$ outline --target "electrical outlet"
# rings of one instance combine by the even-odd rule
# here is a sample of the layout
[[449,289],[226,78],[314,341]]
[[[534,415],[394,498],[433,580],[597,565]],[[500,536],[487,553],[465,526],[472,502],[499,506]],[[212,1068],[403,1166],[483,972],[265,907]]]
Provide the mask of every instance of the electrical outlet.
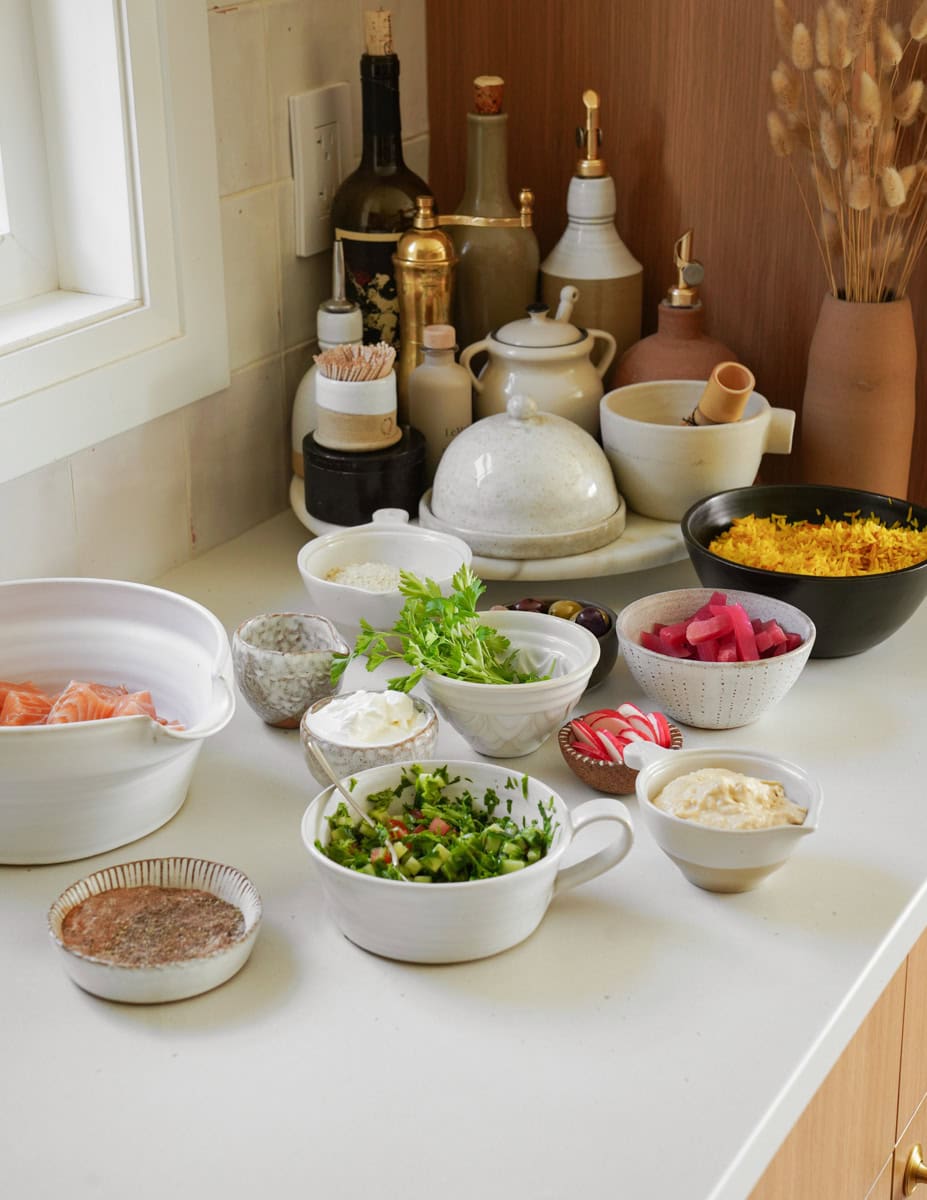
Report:
[[332,242],[331,211],[332,201],[343,176],[347,173],[351,143],[349,87],[347,83],[337,83],[289,98],[291,143],[294,183],[296,254],[302,257],[310,256],[330,248]]

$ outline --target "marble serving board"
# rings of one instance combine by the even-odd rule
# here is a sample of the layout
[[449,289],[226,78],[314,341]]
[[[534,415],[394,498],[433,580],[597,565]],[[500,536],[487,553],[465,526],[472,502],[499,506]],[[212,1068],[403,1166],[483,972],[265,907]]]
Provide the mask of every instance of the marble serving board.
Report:
[[[485,581],[505,580],[541,581],[599,577],[629,573],[666,565],[686,558],[686,551],[679,523],[653,520],[629,511],[624,532],[612,542],[595,550],[580,554],[556,558],[523,560],[502,559],[473,555],[473,570]],[[306,511],[303,480],[294,474],[290,487],[290,503],[295,514],[302,524],[314,534],[322,535],[344,527],[318,520]]]

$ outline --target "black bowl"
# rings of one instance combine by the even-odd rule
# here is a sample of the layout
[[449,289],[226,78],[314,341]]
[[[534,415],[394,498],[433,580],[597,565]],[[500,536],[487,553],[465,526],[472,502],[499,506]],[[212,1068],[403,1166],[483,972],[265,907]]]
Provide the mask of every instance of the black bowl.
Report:
[[[616,631],[616,613],[609,607],[599,601],[586,600],[566,592],[550,597],[537,597],[546,607],[560,599],[576,601],[586,607],[597,607],[607,614],[610,622],[609,628],[602,634],[597,636],[600,649],[600,656],[598,662],[591,675],[587,690],[600,684],[614,667],[618,652],[618,641]],[[515,601],[504,606],[510,610],[514,610],[520,601]]]
[[811,658],[850,656],[869,649],[893,634],[913,615],[927,593],[927,561],[890,573],[851,577],[816,577],[772,571],[735,564],[710,552],[707,547],[716,536],[727,530],[734,518],[780,514],[791,520],[821,521],[824,515],[836,519],[846,513],[859,511],[864,517],[872,514],[886,523],[905,522],[909,512],[920,527],[927,526],[927,509],[880,494],[825,485],[759,485],[728,490],[700,500],[687,511],[681,523],[686,549],[703,586],[751,591],[784,600],[805,612],[816,625],[817,635]]

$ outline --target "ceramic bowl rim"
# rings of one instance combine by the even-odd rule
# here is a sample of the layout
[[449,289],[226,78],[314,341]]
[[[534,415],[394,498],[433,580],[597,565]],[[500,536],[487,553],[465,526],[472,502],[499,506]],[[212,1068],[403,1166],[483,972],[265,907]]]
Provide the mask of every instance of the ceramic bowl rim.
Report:
[[[391,742],[380,742],[373,744],[358,744],[339,741],[334,738],[313,733],[312,738],[345,751],[375,752],[379,750],[392,750],[429,732],[436,727],[438,720],[437,711],[431,703],[422,697],[409,694],[409,698],[420,712],[424,712],[428,719],[421,727]],[[307,718],[316,710],[324,707],[336,699],[342,699],[359,692],[370,692],[375,689],[356,688],[348,691],[321,697],[310,705],[302,716],[300,723],[300,735],[309,737],[308,723]],[[390,689],[378,689],[384,691]]]
[[[723,588],[699,587],[674,589],[641,597],[629,603],[619,612],[616,624],[616,631],[623,654],[625,644],[632,646],[634,651],[654,661],[677,664],[683,669],[717,667],[742,670],[758,668],[762,669],[772,664],[792,661],[801,656],[810,654],[816,638],[816,626],[810,617],[802,610],[786,601],[759,593],[733,588]],[[743,596],[754,597],[765,605],[780,606],[798,615],[808,626],[808,634],[797,647],[782,654],[753,660],[721,663],[689,658],[676,658],[650,649],[633,640],[621,627],[622,619],[629,610],[646,600],[663,599],[681,591],[705,592],[709,595],[724,589],[725,593],[738,592]]]
[[[745,759],[761,760],[765,763],[783,767],[801,778],[810,792],[807,816],[801,825],[785,824],[756,829],[726,829],[679,817],[658,808],[648,796],[637,796],[644,821],[649,817],[678,829],[697,830],[709,835],[722,835],[727,839],[739,840],[762,835],[766,837],[776,834],[809,834],[816,831],[823,803],[823,790],[819,782],[804,768],[783,756],[734,747],[701,746],[684,748],[679,752],[684,756],[716,756],[730,760]],[[636,786],[642,789],[664,764],[665,760],[661,758],[639,769]]]
[[[558,822],[554,835],[554,843],[549,852],[535,863],[528,864],[525,870],[479,879],[443,882],[437,885],[443,894],[452,894],[462,888],[472,892],[475,886],[485,887],[502,884],[518,887],[513,881],[522,879],[525,873],[533,867],[549,867],[556,864],[572,841],[573,833],[570,810],[560,793],[536,776],[509,770],[510,775],[524,776],[543,787],[554,800],[555,816]],[[314,860],[334,870],[337,878],[359,880],[362,886],[379,885],[395,886],[401,881],[361,873],[336,862],[320,852],[307,836],[307,828],[316,805],[321,804],[323,808],[335,790],[330,784],[315,796],[304,811],[300,826],[301,839]],[[478,762],[460,759],[424,760],[419,765],[445,765],[454,772],[467,767],[479,767],[502,771],[507,769],[493,762]],[[398,771],[413,764],[413,760],[369,768],[376,772],[390,767]],[[430,889],[420,887],[420,892],[427,896]],[[358,777],[367,772],[357,772]],[[320,819],[325,819],[320,811]]]
[[461,561],[451,574],[439,577],[434,581],[441,585],[449,583],[460,566],[472,563],[473,552],[464,540],[451,533],[419,525],[375,523],[375,522],[333,531],[311,539],[304,544],[297,553],[297,564],[300,571],[325,588],[334,589],[343,588],[358,595],[395,598],[401,595],[399,588],[373,592],[358,585],[327,579],[315,573],[311,566],[312,560],[320,554],[341,542],[349,544],[359,536],[399,536],[427,541],[460,553]]
[[[251,878],[239,868],[213,860],[194,856],[181,856],[164,855],[132,860],[93,871],[63,889],[49,908],[47,916],[48,933],[55,945],[76,960],[128,977],[147,972],[153,977],[168,970],[192,970],[230,954],[256,935],[261,926],[263,918],[263,901]],[[133,964],[118,963],[87,954],[67,945],[56,931],[53,924],[55,911],[64,901],[69,906],[60,916],[61,921],[83,901],[69,894],[111,871],[167,862],[194,866],[213,867],[224,872],[239,883],[251,904],[251,917],[237,904],[243,919],[243,930],[231,943],[215,950],[186,959],[153,964]],[[90,894],[103,894],[125,885],[113,884]],[[191,886],[180,884],[160,886]]]
[[[691,530],[691,522],[699,508],[723,497],[753,491],[756,485],[747,485],[723,490],[701,498],[692,504],[684,514],[680,523],[684,540],[691,557],[692,549],[696,549],[714,562],[745,573],[747,579],[754,578],[761,582],[771,578],[789,581],[799,581],[839,588],[872,586],[879,581],[899,577],[925,569],[927,558],[903,568],[881,573],[850,576],[823,576],[771,570],[738,563],[717,554],[695,536]],[[823,491],[840,491],[854,496],[873,498],[899,506],[919,519],[922,528],[927,528],[927,509],[912,502],[880,493],[825,484],[802,484],[798,485],[761,485],[767,488],[779,486],[790,491],[804,491],[816,489]]]
[[[307,657],[322,654],[350,654],[350,648],[330,618],[320,614],[291,611],[275,611],[255,614],[242,620],[234,631],[232,641],[239,644],[249,651],[280,658],[292,658]],[[242,634],[242,630],[255,621],[271,618],[292,618],[294,617],[320,622],[327,626],[335,644],[329,647],[320,647],[301,650],[279,650],[269,647],[257,646]]]
[[[745,415],[736,422],[705,425],[679,425],[667,422],[649,422],[619,411],[609,402],[611,397],[631,391],[654,390],[659,387],[695,384],[703,391],[707,380],[643,380],[626,384],[612,389],[604,394],[601,401],[602,408],[616,421],[623,421],[635,426],[643,425],[650,429],[685,430],[688,438],[694,430],[701,436],[736,432],[737,428],[751,427],[754,423],[765,419],[774,408],[765,395],[754,388],[748,398],[748,403],[752,400],[761,401],[757,412]],[[622,446],[608,446],[610,450],[622,452]],[[685,389],[696,395],[695,387]]]

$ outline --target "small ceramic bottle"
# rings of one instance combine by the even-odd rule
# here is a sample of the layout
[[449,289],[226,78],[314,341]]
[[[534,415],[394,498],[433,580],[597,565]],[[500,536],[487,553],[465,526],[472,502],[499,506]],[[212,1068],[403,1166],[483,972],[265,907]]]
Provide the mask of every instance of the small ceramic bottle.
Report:
[[678,274],[677,282],[658,307],[658,332],[643,339],[626,351],[619,362],[614,381],[616,387],[639,382],[686,379],[708,380],[715,366],[726,361],[739,362],[738,357],[728,346],[704,333],[704,309],[698,295],[698,287],[705,277],[702,264],[692,259],[692,232],[691,228],[675,242],[674,259]]
[[541,265],[541,299],[553,310],[565,284],[579,288],[580,297],[571,316],[575,324],[584,328],[596,327],[608,331],[615,339],[619,356],[641,337],[642,267],[621,239],[615,226],[616,202],[615,184],[601,156],[601,131],[599,127],[599,95],[590,89],[582,94],[586,112],[585,126],[576,132],[583,151],[569,185],[567,199],[568,225],[559,241]]
[[432,482],[439,461],[448,445],[458,433],[472,422],[471,384],[469,371],[454,360],[456,347],[454,326],[443,324],[426,326],[423,337],[424,360],[412,373],[409,379],[409,413],[411,425],[426,437],[426,474],[428,486]]
[[[332,273],[332,297],[319,306],[317,317],[317,336],[320,350],[332,349],[337,346],[361,344],[363,337],[363,321],[360,307],[345,298],[345,279],[342,241],[335,241],[333,250]],[[317,423],[316,390],[317,367],[313,364],[302,378],[296,392],[291,423],[291,446],[293,470],[297,476],[304,477],[303,441],[306,435],[314,429]]]
[[[454,288],[453,321],[461,347],[485,337],[500,326],[519,317],[536,298],[539,252],[537,238],[532,228],[466,224],[449,227],[459,260]],[[477,218],[518,218],[519,209],[510,196],[507,166],[507,113],[502,111],[504,81],[498,76],[479,76],[474,81],[474,111],[467,114],[467,147],[465,189],[454,213]]]

